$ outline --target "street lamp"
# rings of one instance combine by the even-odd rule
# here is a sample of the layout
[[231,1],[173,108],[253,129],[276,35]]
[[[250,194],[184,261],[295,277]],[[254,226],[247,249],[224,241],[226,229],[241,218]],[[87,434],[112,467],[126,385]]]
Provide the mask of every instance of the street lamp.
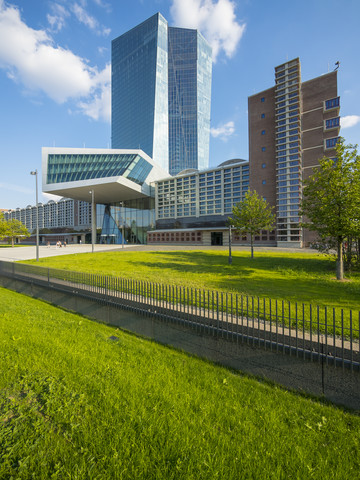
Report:
[[37,168],[35,171],[31,171],[30,174],[35,176],[36,184],[36,261],[39,261],[39,227],[38,208],[38,173]]
[[94,248],[96,231],[96,213],[94,195],[94,189],[88,192],[91,194],[91,207],[92,227],[92,231],[91,235],[92,243],[92,253],[94,252]]
[[124,247],[124,202],[120,202],[120,206],[122,207],[122,214],[121,216],[122,222],[121,221],[122,225],[121,224],[122,231],[122,250]]
[[230,222],[229,224],[229,259],[228,261],[231,266],[232,262],[232,254],[231,250],[232,244],[232,226]]

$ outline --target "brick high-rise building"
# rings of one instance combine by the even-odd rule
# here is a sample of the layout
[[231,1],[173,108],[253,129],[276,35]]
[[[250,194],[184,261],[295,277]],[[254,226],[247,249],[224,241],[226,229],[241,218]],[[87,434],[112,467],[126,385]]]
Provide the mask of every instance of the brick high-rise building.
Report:
[[335,156],[334,148],[338,139],[340,124],[339,110],[340,106],[337,94],[337,70],[305,82],[301,81],[300,60],[296,58],[275,68],[275,86],[248,98],[249,127],[250,188],[255,190],[276,208],[277,246],[306,246],[314,240],[314,234],[300,227],[299,207],[302,195],[302,181],[311,175],[313,167],[317,166],[320,158],[325,155],[329,157]]

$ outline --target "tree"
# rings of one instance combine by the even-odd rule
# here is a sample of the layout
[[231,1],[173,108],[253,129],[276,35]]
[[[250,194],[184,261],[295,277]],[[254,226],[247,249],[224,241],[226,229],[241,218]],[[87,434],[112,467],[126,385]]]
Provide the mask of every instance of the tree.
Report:
[[336,276],[338,280],[343,280],[344,273],[343,254],[344,239],[360,235],[360,157],[357,153],[357,145],[345,145],[343,137],[336,145],[336,158],[323,157],[319,163],[319,167],[315,168],[313,175],[303,182],[303,197],[301,215],[305,215],[309,220],[301,224],[318,233],[322,243],[328,243],[335,246],[337,257]]
[[254,242],[254,235],[259,234],[261,230],[271,230],[274,228],[275,218],[275,214],[271,213],[274,207],[270,206],[267,201],[258,195],[256,191],[248,191],[242,201],[234,205],[232,212],[232,218],[228,219],[235,228],[235,230],[243,234],[250,234],[251,252],[251,258],[254,258],[253,244]]
[[10,239],[12,243],[12,247],[14,247],[14,239],[17,237],[21,236],[28,237],[30,236],[30,232],[28,230],[19,220],[16,219],[12,219],[6,222],[5,221],[6,225],[5,236]]
[[5,220],[4,215],[1,211],[0,213],[0,240],[2,240],[6,235],[7,222]]

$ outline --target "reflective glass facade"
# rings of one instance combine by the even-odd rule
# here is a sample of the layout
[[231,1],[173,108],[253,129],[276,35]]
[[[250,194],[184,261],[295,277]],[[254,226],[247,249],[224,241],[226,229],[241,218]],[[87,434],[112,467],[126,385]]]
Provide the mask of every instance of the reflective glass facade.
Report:
[[166,20],[159,13],[112,41],[112,148],[140,148],[146,153],[159,165],[173,175],[187,168],[207,168],[209,160],[210,105],[211,95],[211,75],[212,71],[211,48],[205,40],[196,30],[168,27]]
[[140,185],[142,185],[148,175],[153,167],[150,163],[137,154],[49,154],[47,168],[47,184],[51,184],[117,176],[122,176]]
[[141,149],[146,153],[158,164],[167,170],[168,166],[168,80],[167,21],[158,13],[133,29],[112,41],[112,148],[131,149]]
[[211,56],[211,48],[201,35],[196,30],[168,27],[169,76],[169,173],[174,175],[185,169],[192,168],[203,169],[208,167],[209,155],[211,80],[212,65]]
[[122,238],[122,234],[124,234],[124,243],[139,244],[147,244],[147,231],[154,229],[155,225],[154,212],[154,198],[140,198],[119,203],[108,205],[104,207],[102,228],[101,237],[101,243],[113,244],[119,244],[123,243]]

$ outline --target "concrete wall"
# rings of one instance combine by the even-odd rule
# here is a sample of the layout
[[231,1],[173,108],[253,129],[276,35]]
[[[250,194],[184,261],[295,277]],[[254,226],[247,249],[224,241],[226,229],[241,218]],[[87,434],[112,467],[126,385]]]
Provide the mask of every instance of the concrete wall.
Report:
[[279,353],[273,352],[245,344],[232,342],[224,339],[201,334],[181,325],[138,314],[130,310],[124,310],[104,304],[95,300],[76,296],[70,292],[64,292],[0,276],[0,285],[35,298],[42,299],[54,304],[86,316],[150,338],[160,343],[175,347],[225,366],[278,383],[285,387],[324,398],[334,403],[354,409],[360,409],[360,373],[319,363],[315,363]]

